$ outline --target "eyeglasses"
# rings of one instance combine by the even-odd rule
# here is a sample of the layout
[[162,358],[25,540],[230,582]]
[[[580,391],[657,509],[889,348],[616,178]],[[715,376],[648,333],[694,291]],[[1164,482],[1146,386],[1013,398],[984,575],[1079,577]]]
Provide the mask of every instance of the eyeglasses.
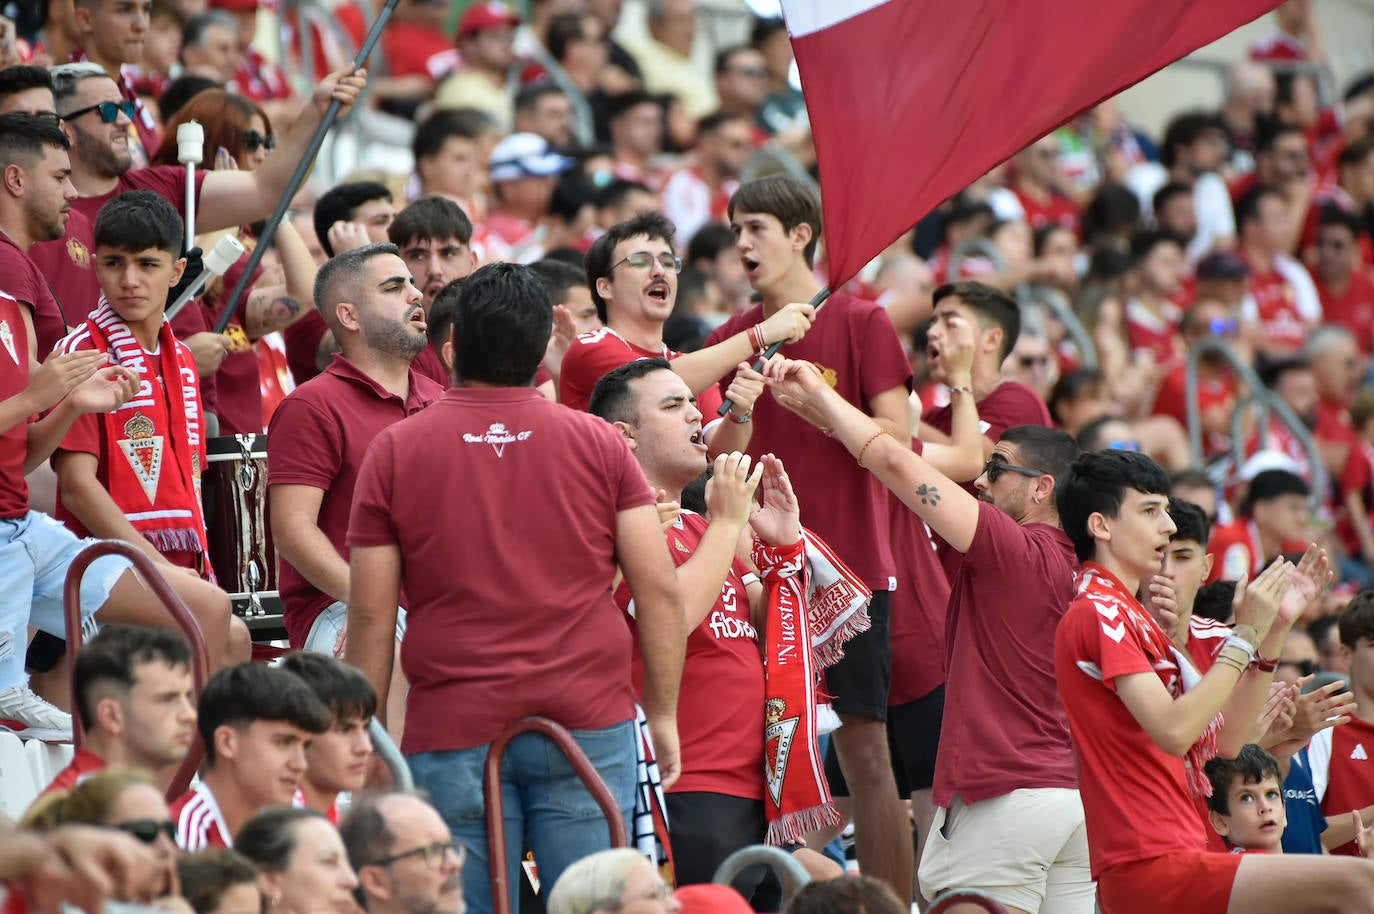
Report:
[[650,269],[655,259],[665,271],[674,274],[680,273],[683,267],[683,262],[681,258],[670,253],[666,252],[655,255],[646,251],[639,251],[629,255],[610,267],[607,271],[607,275],[614,272],[615,268],[622,264],[626,264],[635,269],[640,270]]
[[141,819],[117,824],[114,827],[133,836],[145,844],[152,845],[157,841],[159,834],[164,834],[175,844],[177,825],[171,820],[161,821]]
[[1319,668],[1317,661],[1311,659],[1295,660],[1290,660],[1278,659],[1278,665],[1295,667],[1298,671],[1300,676],[1306,676],[1315,674]]
[[1046,472],[1022,466],[1009,464],[990,458],[985,464],[982,472],[986,475],[989,483],[995,483],[1004,472],[1013,472],[1028,477],[1035,478],[1047,475]]
[[466,849],[462,843],[456,841],[438,842],[425,845],[378,860],[368,865],[379,866],[388,866],[406,858],[423,854],[424,861],[427,867],[432,870],[439,870],[443,865],[447,853],[451,852],[456,856],[459,867],[463,864],[466,856]]
[[90,112],[98,112],[101,122],[108,124],[114,124],[121,113],[130,120],[134,119],[136,112],[136,105],[134,101],[125,100],[118,102],[103,102],[73,111],[61,117],[62,120],[71,121]]
[[260,148],[264,148],[270,151],[276,147],[276,140],[274,135],[269,133],[265,136],[252,129],[245,131],[245,145],[248,152],[253,153],[257,152]]
[[741,68],[731,68],[727,72],[743,77],[757,79],[763,79],[767,78],[768,74],[766,69],[761,67],[745,67]]

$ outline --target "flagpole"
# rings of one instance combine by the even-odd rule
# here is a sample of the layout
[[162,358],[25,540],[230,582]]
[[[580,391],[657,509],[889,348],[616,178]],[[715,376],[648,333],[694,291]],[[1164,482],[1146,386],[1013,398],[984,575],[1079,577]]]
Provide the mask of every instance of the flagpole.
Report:
[[[242,273],[226,301],[214,327],[214,332],[223,333],[232,317],[277,229],[284,218],[292,200],[306,179],[328,131],[337,119],[343,103],[335,97],[330,103],[306,150],[291,177],[283,194],[250,255]],[[354,72],[361,69],[377,43],[399,0],[387,0],[375,20],[354,60]]]
[[[769,345],[755,362],[753,367],[755,371],[762,371],[765,362],[778,353],[780,349],[787,341],[780,340]],[[832,294],[829,286],[825,286],[810,300],[809,305],[818,311]],[[733,400],[726,398],[718,410],[718,415],[724,417],[730,412],[734,405]]]

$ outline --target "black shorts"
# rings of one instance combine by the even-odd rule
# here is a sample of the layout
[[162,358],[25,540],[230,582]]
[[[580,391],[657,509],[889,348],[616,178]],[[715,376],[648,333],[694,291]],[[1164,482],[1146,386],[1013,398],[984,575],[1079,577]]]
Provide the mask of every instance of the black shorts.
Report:
[[887,721],[887,703],[891,680],[892,649],[890,634],[890,592],[880,591],[873,594],[868,609],[872,627],[843,644],[844,657],[825,671],[827,692],[833,696],[833,707],[836,713]]
[[38,631],[28,645],[25,665],[29,670],[39,673],[46,673],[52,670],[65,655],[67,647],[66,641],[46,632]]
[[[930,788],[933,782],[944,704],[944,684],[915,701],[888,708],[887,734],[892,766],[900,797],[906,798],[914,791]],[[832,795],[846,797],[850,795],[839,764],[832,737],[825,759],[825,771]]]
[[[735,850],[764,843],[767,826],[764,802],[710,792],[666,793],[666,810],[677,886],[710,883],[717,869]],[[745,870],[731,884],[746,899],[752,899],[756,910],[779,910],[782,899],[779,883],[768,867],[756,866]]]

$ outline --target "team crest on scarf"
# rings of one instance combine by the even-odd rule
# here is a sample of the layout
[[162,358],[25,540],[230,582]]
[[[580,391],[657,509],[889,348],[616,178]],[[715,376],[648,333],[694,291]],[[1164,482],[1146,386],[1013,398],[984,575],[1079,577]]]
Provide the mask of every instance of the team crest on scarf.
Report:
[[127,437],[117,442],[120,448],[151,503],[155,503],[163,455],[164,436],[156,435],[154,423],[140,412],[136,414],[124,424],[124,432]]
[[15,345],[14,336],[8,321],[0,320],[0,343],[8,353],[16,365],[20,364]]
[[775,804],[781,805],[783,786],[788,760],[791,754],[794,737],[800,722],[800,716],[784,717],[787,713],[787,702],[781,698],[774,697],[767,700],[765,706],[765,760],[767,788]]

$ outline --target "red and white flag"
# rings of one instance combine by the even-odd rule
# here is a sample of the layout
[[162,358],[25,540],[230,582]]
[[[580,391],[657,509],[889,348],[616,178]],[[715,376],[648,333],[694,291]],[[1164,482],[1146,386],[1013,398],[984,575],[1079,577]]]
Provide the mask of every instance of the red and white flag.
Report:
[[801,76],[818,156],[831,289],[839,286],[934,207],[1019,150],[1082,111],[1278,5],[1278,0],[781,0]]

